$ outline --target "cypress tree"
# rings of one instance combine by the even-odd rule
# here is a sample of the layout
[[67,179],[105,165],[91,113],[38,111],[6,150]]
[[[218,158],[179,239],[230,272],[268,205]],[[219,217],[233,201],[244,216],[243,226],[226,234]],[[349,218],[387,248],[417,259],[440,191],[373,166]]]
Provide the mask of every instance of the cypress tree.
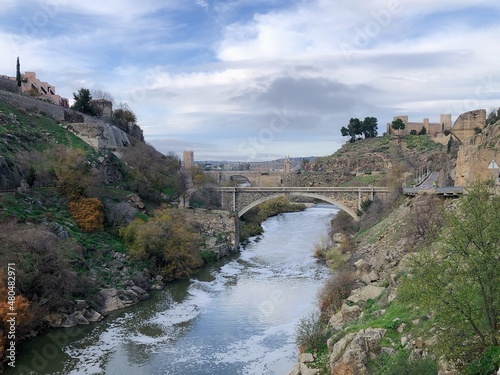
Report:
[[17,86],[21,87],[21,79],[20,66],[19,57],[17,57],[16,75]]

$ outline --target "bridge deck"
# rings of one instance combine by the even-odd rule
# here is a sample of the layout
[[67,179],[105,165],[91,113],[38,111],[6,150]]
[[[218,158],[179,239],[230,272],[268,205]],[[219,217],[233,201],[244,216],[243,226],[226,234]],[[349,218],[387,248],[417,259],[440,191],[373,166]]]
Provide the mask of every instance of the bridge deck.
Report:
[[270,193],[275,192],[307,192],[314,193],[337,192],[375,192],[386,193],[391,191],[391,189],[386,187],[219,187],[218,190],[224,192],[266,192]]
[[444,196],[458,196],[464,194],[464,187],[450,187],[434,188],[426,187],[404,188],[402,192],[406,195],[410,195],[412,196],[420,194],[432,194]]

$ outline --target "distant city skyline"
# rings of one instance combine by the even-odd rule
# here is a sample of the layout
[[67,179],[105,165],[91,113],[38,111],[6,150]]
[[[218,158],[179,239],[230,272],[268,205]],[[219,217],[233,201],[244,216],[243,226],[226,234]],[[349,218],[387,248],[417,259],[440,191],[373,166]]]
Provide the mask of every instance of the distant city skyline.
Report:
[[184,150],[194,150],[196,160],[257,161],[309,155],[330,155],[348,139],[341,137],[340,128],[347,125],[351,117],[377,116],[381,134],[394,116],[407,115],[411,121],[419,122],[426,118],[437,123],[442,113],[451,113],[453,122],[463,112],[480,108],[488,109],[500,106],[500,55],[494,52],[500,32],[500,3],[492,0],[364,0],[344,1],[322,0],[168,0],[118,0],[74,2],[67,0],[3,0],[0,18],[0,74],[15,76],[16,58],[20,57],[21,71],[34,71],[40,79],[56,86],[58,94],[71,99],[78,88],[101,89],[112,94],[117,103],[126,102],[136,114],[146,141],[163,153],[174,152],[181,157]]

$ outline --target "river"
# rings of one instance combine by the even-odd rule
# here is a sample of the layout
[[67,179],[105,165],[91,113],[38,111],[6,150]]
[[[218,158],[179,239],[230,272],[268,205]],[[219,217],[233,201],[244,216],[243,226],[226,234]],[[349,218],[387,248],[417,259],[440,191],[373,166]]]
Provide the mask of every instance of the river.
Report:
[[291,370],[298,356],[293,334],[298,322],[313,310],[317,291],[328,276],[328,270],[312,257],[314,244],[318,238],[326,235],[329,222],[338,210],[334,206],[318,205],[301,212],[282,214],[263,222],[264,234],[252,239],[241,252],[199,272],[190,279],[173,283],[164,290],[152,293],[152,298],[132,307],[112,313],[102,323],[56,330],[52,333],[40,336],[25,344],[18,355],[15,372],[10,370],[5,374],[27,374],[29,369],[36,370],[31,374],[72,374],[149,375],[158,374],[187,375],[284,374]]

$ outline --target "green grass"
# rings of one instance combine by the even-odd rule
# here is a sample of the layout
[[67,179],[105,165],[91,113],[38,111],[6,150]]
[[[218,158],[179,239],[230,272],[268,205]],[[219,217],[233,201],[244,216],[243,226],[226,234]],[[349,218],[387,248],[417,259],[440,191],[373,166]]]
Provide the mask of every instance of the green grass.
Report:
[[0,155],[4,156],[7,160],[14,162],[16,154],[21,151],[42,151],[57,145],[68,146],[72,148],[81,148],[90,156],[97,157],[96,151],[82,140],[73,134],[63,128],[57,123],[51,119],[45,116],[28,113],[24,113],[15,108],[8,105],[0,101],[0,111],[5,115],[15,114],[19,124],[11,122],[5,123],[0,123]]

